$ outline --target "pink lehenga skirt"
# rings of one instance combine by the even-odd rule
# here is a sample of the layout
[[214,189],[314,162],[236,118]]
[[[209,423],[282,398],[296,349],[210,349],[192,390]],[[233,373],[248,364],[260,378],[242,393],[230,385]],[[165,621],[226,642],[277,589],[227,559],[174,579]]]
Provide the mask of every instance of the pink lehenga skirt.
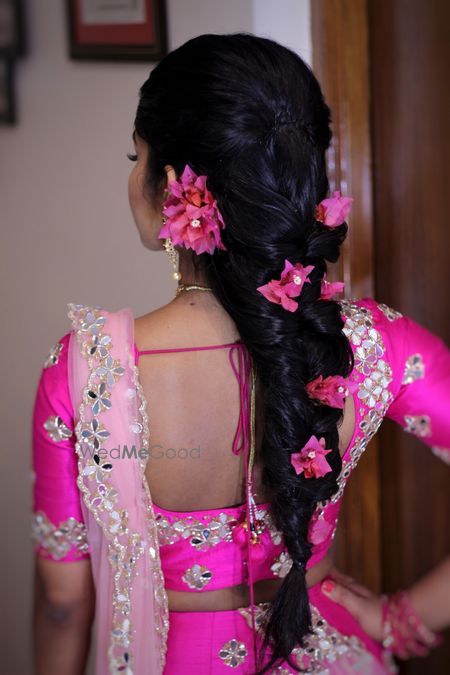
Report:
[[[224,611],[169,612],[169,628],[166,664],[163,675],[217,675],[233,671],[249,675],[255,672],[254,645],[250,607]],[[366,634],[351,614],[324,595],[319,583],[308,589],[310,599],[314,634],[308,638],[307,647],[292,650],[292,662],[302,667],[306,672],[321,675],[347,675],[356,671],[367,675],[384,675],[398,672],[388,653],[375,641]],[[261,645],[260,629],[267,603],[255,604],[256,644]],[[270,670],[272,674],[285,675],[297,672],[286,663]]]

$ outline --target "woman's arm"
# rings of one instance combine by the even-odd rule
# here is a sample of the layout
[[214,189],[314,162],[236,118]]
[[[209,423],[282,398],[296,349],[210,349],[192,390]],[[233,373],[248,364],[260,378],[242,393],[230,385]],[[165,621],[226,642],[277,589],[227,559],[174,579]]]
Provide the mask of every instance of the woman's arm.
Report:
[[411,603],[419,616],[427,626],[433,631],[439,631],[450,626],[450,555],[428,573],[407,589]]
[[35,397],[32,431],[32,467],[34,475],[33,494],[32,535],[34,543],[35,562],[34,567],[33,636],[34,671],[38,675],[80,675],[84,672],[90,644],[90,636],[95,610],[95,590],[92,576],[89,550],[77,480],[77,457],[75,449],[74,419],[67,379],[67,359],[70,334],[66,334],[58,342],[42,370]]
[[[450,352],[442,340],[417,323],[394,312],[382,312],[375,301],[369,300],[368,304],[377,323],[377,328],[382,332],[393,377],[392,390],[393,398],[386,415],[429,446],[437,456],[446,462],[450,461]],[[450,625],[450,556],[440,563],[406,590],[413,609],[428,628],[433,631],[438,631]],[[368,634],[379,641],[382,637],[382,598],[358,584],[351,578],[334,569],[331,575],[332,579],[324,581],[323,592],[354,614]],[[442,471],[449,470],[443,466]]]
[[[416,582],[406,589],[411,603],[418,616],[431,631],[440,631],[450,626],[450,555]],[[344,575],[334,567],[330,572],[331,579],[326,579],[322,584],[322,591],[334,601],[340,604],[356,617],[365,631],[375,640],[382,641],[382,598],[359,584],[351,577]]]
[[95,608],[95,596],[89,559],[75,562],[58,563],[35,556],[33,632],[34,675],[84,675],[89,652],[91,632]]

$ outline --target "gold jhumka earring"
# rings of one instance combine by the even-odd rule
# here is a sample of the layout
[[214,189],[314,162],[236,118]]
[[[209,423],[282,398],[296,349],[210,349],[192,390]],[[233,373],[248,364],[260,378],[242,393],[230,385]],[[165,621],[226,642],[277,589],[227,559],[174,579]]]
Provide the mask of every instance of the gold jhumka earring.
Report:
[[[181,292],[194,290],[207,291],[212,291],[211,287],[198,284],[192,284],[180,283],[182,275],[179,271],[179,253],[174,246],[170,236],[165,238],[164,237],[163,246],[174,269],[173,273],[173,277],[178,283],[175,296],[178,296]],[[163,197],[164,203],[170,191],[166,188],[164,191]],[[163,227],[167,224],[167,218],[163,213],[162,217]]]

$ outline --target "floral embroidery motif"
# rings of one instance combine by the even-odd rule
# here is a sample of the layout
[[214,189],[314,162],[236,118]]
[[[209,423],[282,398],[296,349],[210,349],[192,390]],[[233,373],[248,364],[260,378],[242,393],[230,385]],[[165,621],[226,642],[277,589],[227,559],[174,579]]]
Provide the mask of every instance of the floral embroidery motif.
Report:
[[383,303],[379,303],[378,308],[388,319],[391,322],[403,317],[403,316],[400,312],[395,310]]
[[279,530],[277,528],[272,518],[270,511],[261,511],[261,518],[264,522],[270,535],[273,545],[280,545],[283,541],[283,533]]
[[57,342],[50,350],[49,354],[47,358],[44,363],[44,368],[48,368],[57,364],[59,360],[59,356],[63,349],[63,343]]
[[187,569],[182,578],[183,582],[187,584],[190,588],[200,590],[204,588],[212,579],[212,572],[205,567],[199,564],[194,564],[191,568]]
[[[324,674],[328,665],[343,655],[347,654],[359,662],[365,658],[366,654],[364,646],[356,636],[347,636],[342,634],[326,621],[315,606],[310,604],[312,633],[305,638],[305,646],[295,648],[291,654],[299,666],[309,673]],[[266,622],[267,613],[270,607],[270,603],[260,603],[254,606],[255,614],[256,632],[263,636]],[[238,610],[245,619],[249,627],[252,628],[250,606]]]
[[90,423],[84,424],[81,430],[81,436],[82,440],[90,446],[97,450],[101,447],[101,441],[106,439],[110,435],[108,431],[101,425],[95,416]]
[[419,379],[423,379],[425,375],[425,367],[422,355],[418,353],[419,354],[414,354],[408,357],[405,364],[405,368],[403,377],[402,384],[410,384],[415,381]]
[[434,445],[431,449],[434,455],[436,456],[448,464],[450,464],[450,448],[441,447],[435,446]]
[[[267,615],[267,611],[271,603],[259,603],[254,605],[254,615],[256,631],[262,635],[264,631],[266,623]],[[248,607],[244,607],[238,608],[239,612],[246,621],[249,627],[253,630],[252,622],[251,609],[249,605]]]
[[109,409],[113,406],[110,400],[110,393],[108,392],[106,384],[103,382],[98,385],[90,388],[86,392],[86,400],[88,404],[92,406],[93,415],[97,415],[104,410]]
[[367,413],[361,421],[359,425],[360,428],[364,433],[368,442],[374,436],[377,431],[379,427],[380,423],[379,415],[376,410],[372,409]]
[[43,426],[47,431],[48,435],[53,441],[58,442],[69,438],[72,436],[73,432],[64,422],[61,417],[57,416],[51,416],[44,422]]
[[[206,513],[203,518],[204,522],[192,516],[187,516],[183,518],[170,517],[158,512],[155,517],[158,525],[158,536],[160,545],[170,545],[182,540],[188,539],[190,544],[198,551],[205,551],[222,542],[232,542],[232,531],[239,524],[235,516],[223,512],[213,516]],[[278,545],[282,543],[282,533],[276,529],[269,511],[265,509],[257,509],[256,515],[270,534],[273,544]]]
[[101,365],[96,369],[96,373],[104,383],[105,381],[109,387],[113,387],[125,370],[112,356],[108,355],[101,361]]
[[70,516],[67,520],[60,522],[57,526],[52,523],[43,511],[37,511],[32,516],[32,523],[31,527],[32,535],[32,539],[36,545],[40,546],[48,552],[52,558],[58,560],[64,557],[74,549],[74,553],[81,555],[88,552],[87,534],[85,524]]
[[175,520],[171,523],[169,518],[157,512],[156,519],[158,526],[158,530],[159,542],[161,545],[172,544],[182,539],[189,539],[191,546],[201,551],[205,551],[223,541],[231,541],[231,535],[233,527],[238,523],[235,517],[224,513],[220,513],[216,516],[212,516],[211,519],[205,513],[206,524],[191,516]]
[[383,359],[378,360],[369,377],[364,380],[357,394],[360,399],[364,401],[365,405],[370,408],[374,408],[378,404],[386,404],[389,398],[389,393],[387,388],[392,378],[392,373],[389,365]]
[[219,657],[224,661],[225,665],[229,666],[233,668],[237,667],[243,663],[247,655],[247,650],[244,643],[240,642],[236,639],[232,639],[224,644],[219,651]]
[[432,434],[430,417],[427,415],[405,415],[404,418],[406,425],[404,428],[405,431],[414,435],[420,438],[431,436]]
[[[125,672],[129,675],[134,675],[133,655],[130,645],[133,627],[130,622],[132,581],[136,573],[136,563],[146,550],[154,562],[151,571],[154,582],[154,598],[155,628],[161,637],[160,662],[163,669],[167,644],[168,608],[156,539],[156,529],[151,526],[154,517],[148,485],[143,474],[143,508],[149,519],[147,547],[141,534],[128,530],[128,512],[118,505],[118,492],[109,481],[113,475],[113,464],[100,458],[98,451],[103,440],[109,437],[109,431],[99,422],[98,415],[111,408],[109,388],[114,387],[126,370],[110,353],[112,346],[112,337],[102,332],[106,322],[99,306],[91,307],[70,303],[69,314],[82,355],[86,358],[89,371],[88,381],[79,410],[76,432],[77,440],[75,444],[78,460],[79,475],[77,482],[86,504],[108,539],[108,558],[114,573],[113,579],[112,602],[113,611],[108,652],[110,673]],[[140,396],[139,412],[145,436],[141,440],[143,448],[148,446],[148,423],[145,409],[146,405],[138,378],[138,371],[130,352],[128,364],[132,375],[132,388],[126,389],[126,398],[131,402],[138,391]],[[145,467],[145,461],[139,457],[142,471]],[[134,397],[128,396],[130,391],[134,392]]]
[[92,308],[88,307],[78,306],[78,308],[83,310],[84,315],[81,319],[80,323],[80,327],[81,331],[92,334],[90,336],[97,336],[103,327],[105,323],[106,319],[98,313],[97,308]]
[[103,359],[107,357],[112,346],[111,336],[107,335],[94,335],[89,341],[85,343],[84,348],[84,352],[86,356],[94,356]]
[[288,553],[283,550],[274,560],[274,561],[270,568],[274,575],[283,578],[288,574],[292,566],[292,560]]

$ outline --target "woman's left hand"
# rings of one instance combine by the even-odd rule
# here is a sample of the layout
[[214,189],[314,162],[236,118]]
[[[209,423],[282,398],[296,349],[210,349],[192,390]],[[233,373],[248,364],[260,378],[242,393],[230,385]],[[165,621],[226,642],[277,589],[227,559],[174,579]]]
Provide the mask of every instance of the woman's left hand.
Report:
[[341,605],[349,611],[357,620],[365,632],[374,639],[378,641],[382,641],[382,598],[356,582],[352,577],[343,574],[333,567],[326,578],[321,585],[322,592],[335,602]]

